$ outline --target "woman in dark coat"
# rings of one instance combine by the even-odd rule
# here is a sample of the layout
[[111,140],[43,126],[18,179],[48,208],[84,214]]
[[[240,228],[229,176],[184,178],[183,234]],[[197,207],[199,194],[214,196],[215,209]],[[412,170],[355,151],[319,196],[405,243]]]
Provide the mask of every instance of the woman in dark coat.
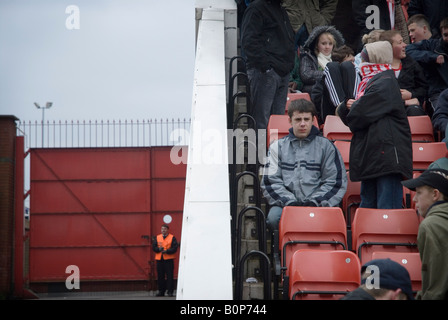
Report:
[[412,162],[412,140],[408,121],[398,82],[391,68],[392,58],[392,45],[386,41],[380,41],[366,45],[361,54],[364,62],[360,66],[362,79],[357,91],[355,99],[350,99],[344,102],[338,107],[337,112],[343,121],[353,133],[351,142],[349,163],[350,177],[352,181],[361,181],[361,207],[371,208],[392,209],[402,208],[403,194],[401,180],[411,178],[413,169]]

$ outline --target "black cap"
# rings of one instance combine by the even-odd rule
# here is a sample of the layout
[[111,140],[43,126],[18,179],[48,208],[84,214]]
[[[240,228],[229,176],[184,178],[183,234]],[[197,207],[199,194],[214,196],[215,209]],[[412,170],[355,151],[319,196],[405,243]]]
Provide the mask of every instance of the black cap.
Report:
[[[372,260],[363,265],[361,269],[361,274],[364,273],[368,266],[375,266],[378,268],[379,276],[379,287],[382,289],[387,289],[394,290],[401,289],[403,293],[407,296],[409,300],[414,300],[414,297],[412,289],[412,284],[410,278],[409,273],[406,268],[401,265],[397,262],[390,260],[392,259],[386,258],[388,259],[378,259]],[[365,284],[366,278],[362,279],[362,284]]]
[[420,176],[414,179],[410,179],[400,183],[414,192],[417,187],[425,186],[429,186],[437,189],[446,196],[448,196],[448,170],[442,169],[428,169],[423,172]]

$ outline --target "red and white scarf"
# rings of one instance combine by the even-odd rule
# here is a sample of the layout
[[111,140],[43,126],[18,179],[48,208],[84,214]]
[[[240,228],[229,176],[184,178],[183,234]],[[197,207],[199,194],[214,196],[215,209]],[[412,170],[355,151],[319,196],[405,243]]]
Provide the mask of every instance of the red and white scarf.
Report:
[[389,64],[364,63],[361,63],[359,67],[362,79],[358,86],[355,98],[356,100],[363,96],[369,80],[377,74],[387,70],[391,70],[391,65]]

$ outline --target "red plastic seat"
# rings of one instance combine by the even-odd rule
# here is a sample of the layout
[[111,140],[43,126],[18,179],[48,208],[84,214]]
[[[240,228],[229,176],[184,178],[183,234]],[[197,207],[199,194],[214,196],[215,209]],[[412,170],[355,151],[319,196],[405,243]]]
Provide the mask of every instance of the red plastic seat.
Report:
[[408,120],[410,128],[413,143],[414,142],[435,142],[434,135],[434,131],[431,119],[428,115],[423,115],[421,116],[412,116],[408,117]]
[[368,261],[372,260],[372,253],[376,251],[409,252],[418,252],[417,244],[417,238],[419,223],[418,217],[414,209],[383,209],[357,208],[352,227],[352,248],[358,255],[362,264]]
[[286,116],[288,113],[289,104],[294,100],[303,99],[310,101],[311,101],[310,95],[307,93],[288,93],[287,99],[285,107],[285,112]]
[[338,250],[346,249],[347,245],[347,240],[346,225],[342,210],[340,207],[284,207],[279,224],[279,249],[282,254],[282,265],[286,277],[289,273],[287,267],[294,252],[300,249],[311,248],[315,249]]
[[446,143],[442,142],[429,142],[425,143],[419,142],[412,143],[413,155],[413,171],[423,171],[427,169],[431,163],[440,158],[445,157],[447,152],[447,148]]
[[349,170],[349,164],[350,146],[351,142],[349,141],[336,140],[335,142],[334,140],[334,144],[339,151],[341,155],[344,162],[345,168],[347,170]]
[[[289,117],[286,115],[271,115],[268,123],[267,130],[267,147],[269,147],[272,142],[281,138],[289,134],[289,129],[291,128],[291,124],[289,122]],[[278,130],[275,133],[274,130]]]
[[332,300],[339,299],[349,292],[359,287],[360,283],[360,270],[361,266],[358,258],[353,252],[344,250],[311,250],[304,249],[295,252],[291,260],[290,265],[291,275],[289,281],[289,298],[293,300]]
[[415,293],[421,289],[422,285],[422,278],[421,271],[422,265],[420,255],[418,252],[374,252],[372,255],[372,259],[384,259],[388,258],[399,263],[407,269],[409,273],[412,284],[412,288]]
[[351,141],[352,135],[353,135],[348,126],[346,126],[338,116],[332,115],[328,115],[325,120],[323,127],[323,135],[329,139],[333,141],[338,140]]

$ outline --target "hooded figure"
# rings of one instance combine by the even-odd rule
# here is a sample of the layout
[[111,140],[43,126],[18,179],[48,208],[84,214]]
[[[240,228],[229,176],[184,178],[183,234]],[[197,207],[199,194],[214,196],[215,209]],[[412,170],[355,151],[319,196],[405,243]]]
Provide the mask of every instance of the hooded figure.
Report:
[[337,113],[353,133],[350,148],[349,168],[351,181],[361,181],[361,202],[360,207],[388,209],[401,208],[403,195],[401,180],[412,178],[413,171],[411,135],[404,104],[402,99],[398,82],[390,65],[392,61],[392,51],[391,44],[385,40],[366,45],[362,54],[364,62],[360,65],[362,80],[357,91],[356,98],[345,101],[338,106]]
[[333,26],[320,26],[313,29],[301,51],[300,70],[300,76],[304,85],[303,90],[305,92],[311,93],[312,88],[316,82],[322,78],[326,64],[331,61],[331,54],[334,48],[344,45],[345,41],[341,33]]

